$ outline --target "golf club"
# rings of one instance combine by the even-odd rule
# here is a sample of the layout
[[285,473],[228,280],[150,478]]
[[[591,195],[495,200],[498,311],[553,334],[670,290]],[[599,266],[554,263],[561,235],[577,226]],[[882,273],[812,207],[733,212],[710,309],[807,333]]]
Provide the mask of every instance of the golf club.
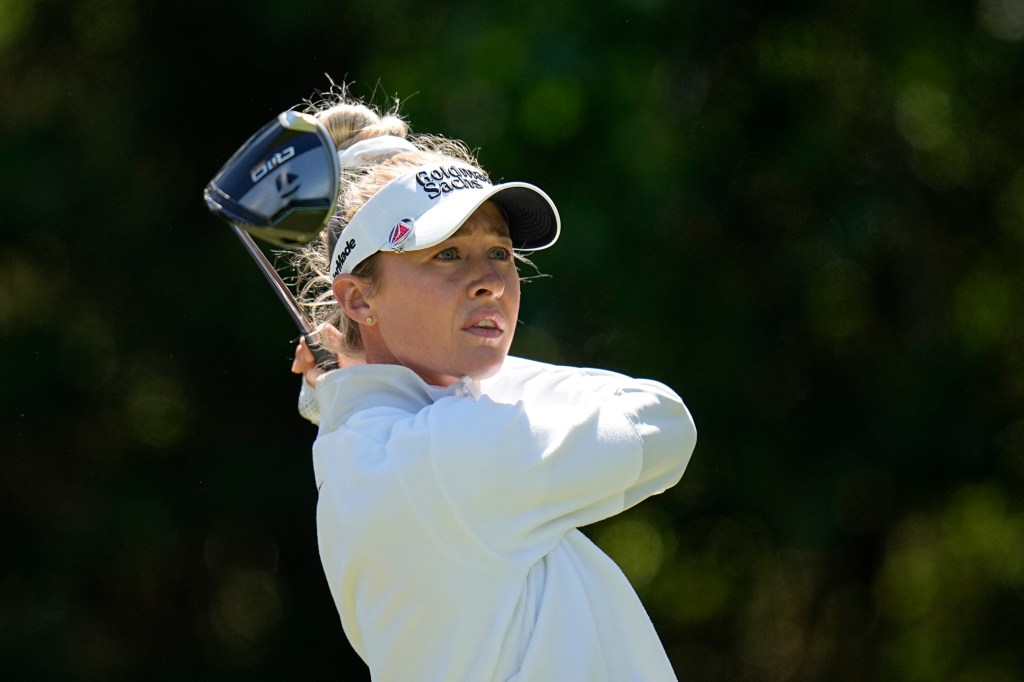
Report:
[[310,115],[286,110],[250,137],[230,158],[204,189],[204,199],[209,210],[228,221],[305,338],[319,365],[328,368],[336,366],[336,357],[318,344],[311,326],[288,287],[250,235],[281,247],[292,248],[303,245],[314,239],[328,222],[334,210],[338,190],[339,168],[336,148],[328,131]]

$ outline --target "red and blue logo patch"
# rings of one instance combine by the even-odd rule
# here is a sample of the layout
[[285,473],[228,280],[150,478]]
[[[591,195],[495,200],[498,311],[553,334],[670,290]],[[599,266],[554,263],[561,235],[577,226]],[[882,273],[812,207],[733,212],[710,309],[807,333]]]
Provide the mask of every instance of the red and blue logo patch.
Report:
[[411,218],[402,218],[394,227],[391,231],[388,242],[390,248],[401,253],[401,245],[407,241],[412,234],[414,227],[414,220]]

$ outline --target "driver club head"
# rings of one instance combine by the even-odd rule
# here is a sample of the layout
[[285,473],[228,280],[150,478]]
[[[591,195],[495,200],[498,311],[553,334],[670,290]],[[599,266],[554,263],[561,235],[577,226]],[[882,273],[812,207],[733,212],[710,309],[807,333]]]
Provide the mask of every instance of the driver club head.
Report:
[[209,210],[256,237],[285,248],[300,246],[314,239],[328,222],[336,204],[339,182],[339,166],[336,147],[328,131],[310,115],[287,110],[259,130],[236,151],[204,189],[204,199]]

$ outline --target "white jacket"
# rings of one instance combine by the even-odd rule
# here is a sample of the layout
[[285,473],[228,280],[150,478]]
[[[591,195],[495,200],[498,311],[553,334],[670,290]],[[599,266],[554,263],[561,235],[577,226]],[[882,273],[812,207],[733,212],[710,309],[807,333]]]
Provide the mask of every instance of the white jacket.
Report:
[[467,378],[447,389],[428,386],[412,371],[397,365],[367,365],[329,372],[318,381],[321,429],[313,447],[320,555],[348,639],[378,681],[580,681],[675,680],[668,658],[639,599],[618,567],[576,528],[607,518],[678,482],[697,441],[693,421],[679,397],[664,385],[604,371],[560,367],[509,357],[497,376],[479,383]]

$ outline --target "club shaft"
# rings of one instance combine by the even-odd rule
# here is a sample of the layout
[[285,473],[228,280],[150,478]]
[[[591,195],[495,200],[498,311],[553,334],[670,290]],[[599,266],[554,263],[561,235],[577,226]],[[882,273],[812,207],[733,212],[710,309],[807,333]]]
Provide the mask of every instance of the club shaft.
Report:
[[232,228],[271,286],[286,309],[296,325],[305,334],[311,334],[313,330],[305,316],[302,312],[287,286],[276,270],[256,244],[249,234],[237,226],[232,224]]
[[307,344],[315,356],[317,364],[329,368],[336,365],[336,360],[330,352],[320,346],[314,337],[314,331],[288,287],[272,264],[247,232],[236,225],[232,223],[231,227],[250,255],[306,340]]

